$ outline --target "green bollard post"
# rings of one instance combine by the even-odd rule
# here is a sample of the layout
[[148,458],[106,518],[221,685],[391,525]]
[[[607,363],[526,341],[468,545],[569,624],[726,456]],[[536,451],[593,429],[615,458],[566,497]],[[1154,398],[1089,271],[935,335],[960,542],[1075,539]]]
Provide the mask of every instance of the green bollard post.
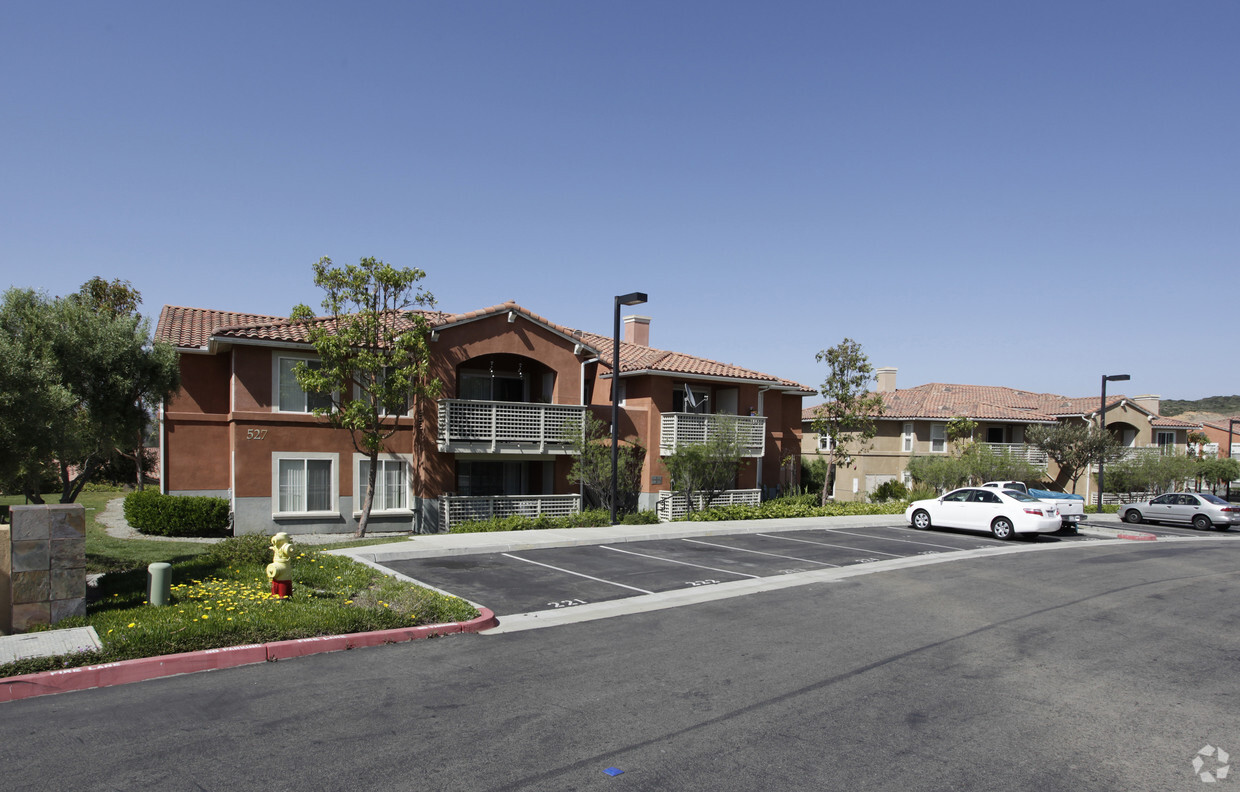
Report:
[[155,606],[163,606],[168,604],[170,597],[171,564],[164,562],[155,562],[148,565],[148,604]]

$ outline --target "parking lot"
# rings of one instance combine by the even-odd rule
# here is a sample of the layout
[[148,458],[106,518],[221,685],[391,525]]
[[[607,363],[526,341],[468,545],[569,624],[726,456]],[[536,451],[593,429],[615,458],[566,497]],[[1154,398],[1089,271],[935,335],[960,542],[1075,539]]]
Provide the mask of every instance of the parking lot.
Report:
[[[991,548],[1006,548],[1092,541],[1091,537],[1068,534],[1044,535],[1004,543],[982,534],[948,530],[916,531],[894,517],[888,524],[673,538],[650,541],[633,541],[385,561],[380,565],[416,581],[490,608],[499,616],[550,611],[640,596],[903,558]],[[1142,531],[1166,537],[1218,536],[1213,532],[1142,525]]]

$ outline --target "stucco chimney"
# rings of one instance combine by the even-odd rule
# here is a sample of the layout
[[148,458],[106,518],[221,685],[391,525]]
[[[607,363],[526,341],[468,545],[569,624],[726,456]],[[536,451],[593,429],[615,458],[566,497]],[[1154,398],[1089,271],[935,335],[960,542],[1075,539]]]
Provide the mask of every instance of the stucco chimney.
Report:
[[623,342],[649,347],[649,329],[651,318],[646,316],[628,315],[623,318]]
[[897,373],[898,369],[895,367],[885,367],[876,369],[877,392],[881,393],[892,392],[896,390]]
[[1143,395],[1132,397],[1132,401],[1155,415],[1159,415],[1161,395]]

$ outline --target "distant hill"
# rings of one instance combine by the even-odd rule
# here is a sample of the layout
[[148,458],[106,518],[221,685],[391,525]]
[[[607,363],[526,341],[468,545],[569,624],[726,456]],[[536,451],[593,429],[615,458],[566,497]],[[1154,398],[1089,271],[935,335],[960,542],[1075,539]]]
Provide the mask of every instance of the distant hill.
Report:
[[1240,414],[1240,394],[1230,396],[1215,396],[1197,400],[1185,400],[1163,399],[1160,404],[1160,413],[1164,416],[1173,416],[1188,412],[1205,412],[1223,415],[1235,415]]

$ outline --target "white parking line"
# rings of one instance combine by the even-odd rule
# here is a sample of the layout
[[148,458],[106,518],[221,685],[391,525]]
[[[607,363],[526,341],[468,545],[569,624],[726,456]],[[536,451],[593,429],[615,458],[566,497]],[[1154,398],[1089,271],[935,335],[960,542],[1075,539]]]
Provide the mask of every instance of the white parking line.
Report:
[[833,533],[852,535],[864,538],[902,542],[942,548],[953,550],[968,549],[949,546],[933,543],[924,542],[908,539],[903,539],[854,533],[840,529],[824,529],[828,532]]
[[528,559],[522,558],[518,556],[506,553],[501,553],[501,555],[516,560],[540,566],[564,573],[615,586],[628,589],[646,594],[653,594],[654,592],[623,584],[618,583],[562,568]]
[[631,551],[605,545],[599,545],[599,547],[617,552],[651,559],[676,564],[719,572],[732,575],[736,575],[756,579],[761,579],[761,576],[738,572],[732,570],[720,569],[692,563]]
[[681,541],[721,548],[726,550],[744,552],[790,560],[817,564],[822,566],[839,567],[840,565],[792,556],[772,553],[715,543],[692,539],[684,538]]
[[[896,558],[907,557],[903,555],[847,546],[790,537],[777,537],[773,536],[770,538],[781,538],[790,541],[812,544],[818,546],[833,547],[863,553],[874,553],[880,555],[887,555]],[[757,534],[760,536],[772,536],[765,534]]]

